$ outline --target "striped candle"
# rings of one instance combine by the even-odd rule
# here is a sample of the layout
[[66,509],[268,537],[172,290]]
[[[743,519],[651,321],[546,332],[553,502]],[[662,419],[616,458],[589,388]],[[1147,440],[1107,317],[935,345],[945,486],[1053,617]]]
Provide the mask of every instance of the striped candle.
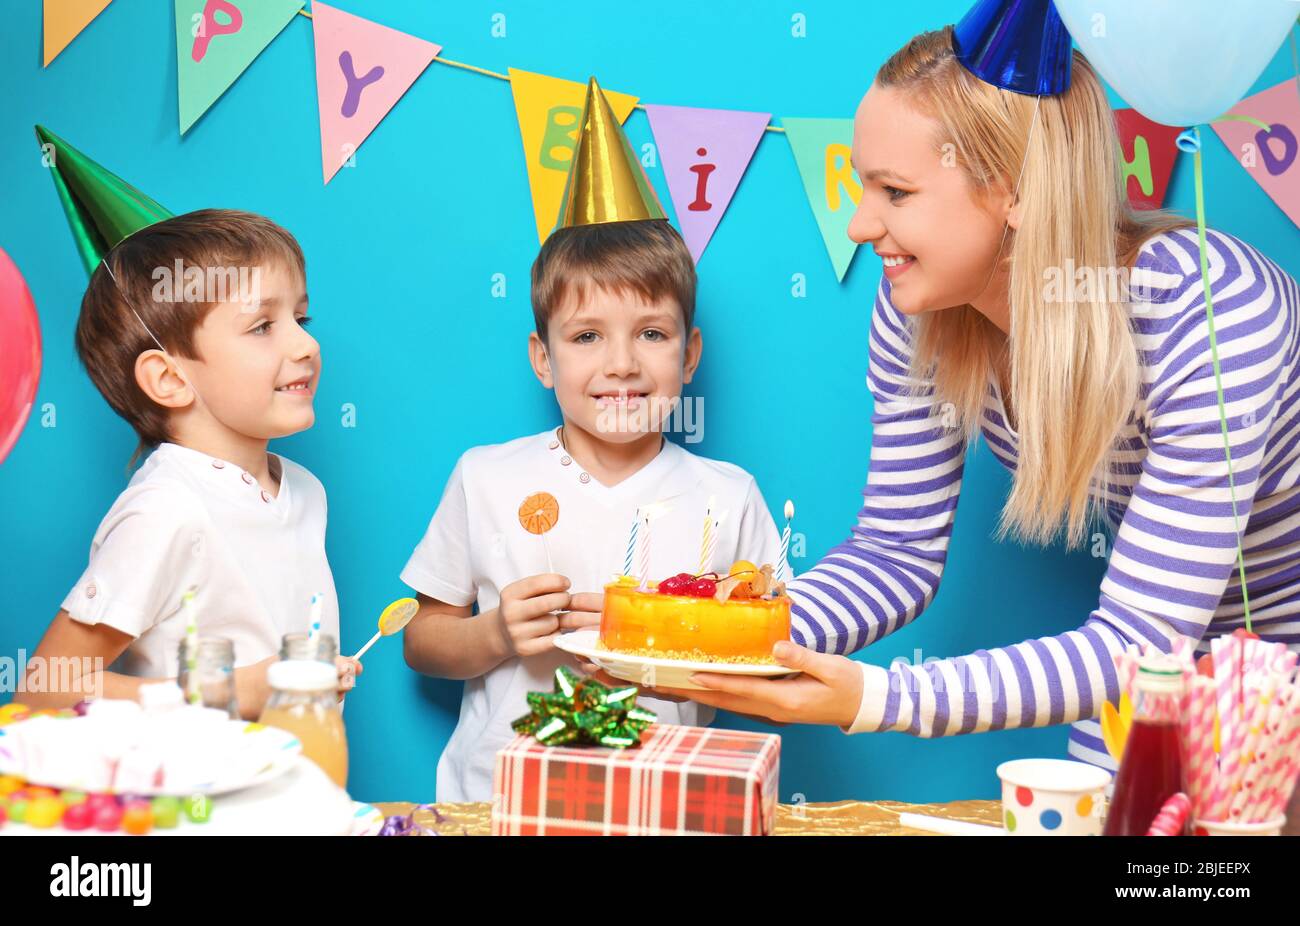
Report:
[[628,576],[632,575],[633,563],[637,544],[638,532],[638,523],[641,513],[639,506],[635,512],[629,536],[625,557],[622,575]]
[[786,523],[781,537],[780,556],[777,573],[777,582],[788,582],[791,577],[788,558],[789,543],[791,535],[791,522],[794,512],[794,506],[792,500],[787,499],[784,506],[784,512]]
[[716,497],[711,495],[708,501],[703,526],[700,559],[697,574],[702,575],[708,573],[713,550],[713,529],[712,510],[716,503]]
[[649,577],[649,562],[651,543],[650,525],[651,521],[648,510],[642,518],[637,573],[640,588],[644,589],[648,587]]

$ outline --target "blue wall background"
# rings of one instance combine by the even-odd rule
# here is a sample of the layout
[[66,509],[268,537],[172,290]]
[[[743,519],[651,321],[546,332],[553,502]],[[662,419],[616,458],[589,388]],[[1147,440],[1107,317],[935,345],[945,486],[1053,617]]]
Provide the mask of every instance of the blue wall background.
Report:
[[[31,285],[42,321],[46,361],[34,416],[0,473],[0,656],[31,650],[84,565],[95,526],[124,484],[134,437],[91,387],[72,350],[75,316],[86,281],[31,128],[39,121],[177,212],[216,205],[264,212],[295,232],[306,251],[315,328],[325,361],[314,429],[274,445],[319,475],[331,498],[328,549],[341,601],[345,652],[368,639],[379,607],[406,591],[396,576],[432,513],[454,461],[466,447],[536,432],[556,420],[556,409],[527,368],[528,272],[538,246],[511,94],[505,82],[434,63],[328,187],[322,187],[311,24],[298,16],[183,140],[178,136],[173,5],[165,0],[115,1],[46,71],[40,68],[41,3],[8,3],[0,43],[0,239]],[[799,570],[848,534],[865,479],[871,405],[865,382],[868,318],[881,264],[864,248],[844,284],[837,285],[784,137],[768,132],[700,266],[699,320],[707,348],[692,394],[707,397],[705,440],[691,449],[736,462],[755,474],[775,513],[792,496],[809,555]],[[346,10],[443,44],[445,57],[502,72],[511,66],[637,93],[645,101],[812,116],[849,117],[879,64],[914,34],[961,18],[968,0],[889,5],[803,0],[797,4],[668,0],[645,4],[480,0],[435,5],[415,0],[339,0]],[[859,655],[882,666],[898,655],[949,656],[1073,628],[1095,607],[1102,560],[991,541],[1008,479],[981,444],[970,464],[942,592],[923,618]],[[930,801],[997,796],[994,766],[1010,757],[1064,754],[1066,727],[922,741],[903,734],[846,737],[835,728],[783,727],[782,800],[891,799]],[[461,684],[417,677],[405,667],[396,640],[372,649],[348,710],[352,794],[363,800],[433,799],[435,763],[456,721]],[[1210,224],[1248,240],[1300,276],[1300,233],[1210,133],[1204,133]],[[1167,203],[1192,214],[1191,159],[1180,159]],[[1285,45],[1254,89],[1264,89],[1293,74]],[[644,112],[627,121],[634,145],[651,140]],[[807,38],[792,38],[789,19],[796,9],[807,16]],[[507,299],[491,299],[491,276],[506,274]],[[794,273],[807,275],[807,298],[791,298]],[[489,34],[496,11],[507,16],[507,38]],[[341,427],[342,404],[356,405],[357,427]],[[42,404],[57,408],[57,426],[41,427]],[[755,722],[724,714],[717,723],[761,729]]]

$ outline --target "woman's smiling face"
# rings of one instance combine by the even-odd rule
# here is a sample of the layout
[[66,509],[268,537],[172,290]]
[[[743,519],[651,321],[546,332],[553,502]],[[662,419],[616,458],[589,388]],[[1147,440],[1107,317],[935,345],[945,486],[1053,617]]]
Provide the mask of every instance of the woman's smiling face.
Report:
[[956,147],[943,141],[939,122],[911,107],[901,91],[872,84],[855,114],[852,164],[863,185],[863,193],[848,229],[849,238],[861,244],[870,244],[885,263],[885,273],[891,282],[891,302],[902,312],[910,315],[973,303],[983,294],[1003,237],[1005,211],[990,209],[991,197],[980,197],[957,159]]

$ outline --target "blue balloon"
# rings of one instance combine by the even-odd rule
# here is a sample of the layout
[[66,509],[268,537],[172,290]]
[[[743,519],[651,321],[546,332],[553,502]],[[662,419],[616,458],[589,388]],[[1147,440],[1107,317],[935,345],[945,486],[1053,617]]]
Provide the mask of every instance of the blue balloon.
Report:
[[1173,126],[1188,126],[1209,122],[1229,111],[1247,93],[1282,44],[1300,12],[1299,0],[1055,0],[1059,14],[1077,44],[1097,71],[1130,106],[1155,122]]

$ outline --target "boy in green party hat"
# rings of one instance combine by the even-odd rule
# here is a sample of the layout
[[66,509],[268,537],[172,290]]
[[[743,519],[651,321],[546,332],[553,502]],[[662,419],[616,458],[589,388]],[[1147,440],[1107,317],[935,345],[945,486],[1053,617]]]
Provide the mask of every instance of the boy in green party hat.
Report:
[[[277,659],[284,633],[307,630],[311,596],[322,596],[321,631],[338,641],[339,622],[332,575],[325,553],[326,501],[322,485],[307,469],[267,450],[268,440],[310,428],[321,365],[319,345],[303,327],[308,323],[304,257],[293,235],[263,216],[230,210],[204,210],[177,216],[43,127],[36,131],[82,260],[90,276],[76,327],[76,349],[91,379],[112,408],[136,430],[140,450],[152,450],[102,520],[91,544],[89,563],[46,632],[30,663],[24,702],[37,707],[64,707],[88,696],[135,698],[143,682],[176,679],[187,620],[181,601],[191,589],[199,637],[221,637],[233,642],[235,695],[242,717],[257,718],[268,695],[265,669]],[[351,687],[360,663],[338,658],[340,696]],[[45,664],[80,666],[72,678],[36,677]]]

